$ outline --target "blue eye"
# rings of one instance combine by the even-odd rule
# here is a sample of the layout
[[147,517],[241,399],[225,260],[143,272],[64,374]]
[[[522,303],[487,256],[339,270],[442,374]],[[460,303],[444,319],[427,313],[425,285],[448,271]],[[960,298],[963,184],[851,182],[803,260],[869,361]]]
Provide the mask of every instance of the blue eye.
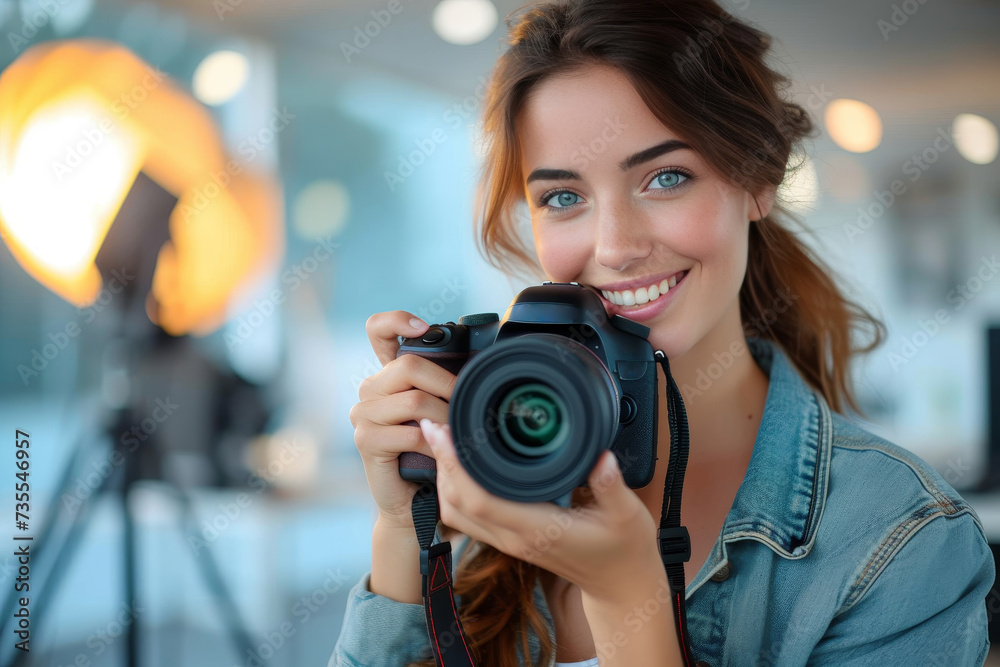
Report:
[[[550,206],[553,208],[563,208],[571,206],[579,202],[581,199],[577,194],[566,191],[556,192],[542,198],[541,204]],[[558,202],[553,206],[552,201]]]
[[654,187],[651,189],[671,189],[676,187],[688,179],[688,175],[680,171],[674,170],[666,170],[657,175],[650,184],[651,188],[655,183],[662,187]]

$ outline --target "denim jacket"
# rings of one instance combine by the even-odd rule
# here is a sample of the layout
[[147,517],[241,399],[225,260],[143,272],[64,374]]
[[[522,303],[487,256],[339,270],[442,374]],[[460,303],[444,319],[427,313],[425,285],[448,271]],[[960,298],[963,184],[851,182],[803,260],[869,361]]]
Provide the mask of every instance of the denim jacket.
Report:
[[[928,463],[906,450],[872,434],[830,410],[822,396],[808,386],[781,348],[772,342],[750,338],[748,348],[769,380],[765,409],[746,473],[710,555],[686,589],[687,619],[694,658],[712,667],[735,665],[904,665],[983,666],[989,647],[985,598],[994,584],[995,565],[979,518],[969,505]],[[432,655],[422,605],[400,603],[368,591],[368,573],[351,589],[340,636],[327,667],[398,667]],[[548,620],[550,639],[555,639],[551,618],[539,583],[535,590],[536,604]],[[537,660],[539,642],[531,635],[532,657]],[[615,646],[597,647],[599,655],[610,655]]]

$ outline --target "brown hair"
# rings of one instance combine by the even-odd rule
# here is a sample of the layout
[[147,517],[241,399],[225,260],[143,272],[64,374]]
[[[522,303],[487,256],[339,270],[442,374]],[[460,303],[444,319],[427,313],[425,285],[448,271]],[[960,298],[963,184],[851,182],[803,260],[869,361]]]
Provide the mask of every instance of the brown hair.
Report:
[[[486,156],[482,167],[477,238],[479,250],[493,266],[511,274],[525,268],[536,277],[544,275],[519,230],[516,207],[525,199],[515,121],[532,87],[544,78],[593,65],[611,66],[625,74],[653,114],[692,145],[719,174],[756,196],[783,182],[793,150],[815,130],[806,109],[782,97],[790,79],[772,69],[765,60],[771,41],[768,35],[730,16],[713,0],[558,0],[525,8],[507,18],[509,46],[492,73],[484,105],[482,130]],[[750,225],[747,273],[739,295],[745,334],[777,342],[804,376],[836,412],[859,409],[849,384],[848,365],[853,354],[871,351],[884,340],[884,324],[844,296],[831,277],[832,272],[778,218],[796,219],[777,201],[768,215]],[[533,589],[542,570],[479,542],[470,546],[471,557],[462,559],[455,578],[456,594],[462,598],[460,614],[478,660],[483,667],[517,667],[519,647],[526,657],[529,628],[541,641],[540,665],[548,664],[554,650],[545,621],[533,603]],[[867,346],[853,347],[852,332],[863,325],[872,330],[872,340]],[[794,286],[794,294],[779,318],[773,315],[773,304]]]

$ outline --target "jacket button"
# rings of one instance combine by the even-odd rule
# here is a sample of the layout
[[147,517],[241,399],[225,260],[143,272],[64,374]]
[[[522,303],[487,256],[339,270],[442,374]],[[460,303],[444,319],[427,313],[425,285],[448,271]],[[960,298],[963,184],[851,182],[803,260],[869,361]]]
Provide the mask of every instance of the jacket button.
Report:
[[710,577],[713,581],[720,582],[724,581],[728,579],[732,572],[732,568],[731,563],[728,561],[722,566],[723,567]]
[[695,663],[695,667],[710,667],[709,663],[708,663],[704,661],[698,661]]

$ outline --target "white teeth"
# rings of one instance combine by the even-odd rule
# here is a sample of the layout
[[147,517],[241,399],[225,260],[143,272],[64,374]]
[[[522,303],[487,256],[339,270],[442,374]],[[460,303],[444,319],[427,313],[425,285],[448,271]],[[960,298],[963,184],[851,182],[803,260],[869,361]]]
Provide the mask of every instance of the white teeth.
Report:
[[677,284],[677,278],[675,276],[668,279],[664,279],[660,283],[640,288],[635,291],[625,290],[610,292],[602,289],[602,293],[606,299],[618,305],[627,306],[642,305],[655,300],[666,293]]

